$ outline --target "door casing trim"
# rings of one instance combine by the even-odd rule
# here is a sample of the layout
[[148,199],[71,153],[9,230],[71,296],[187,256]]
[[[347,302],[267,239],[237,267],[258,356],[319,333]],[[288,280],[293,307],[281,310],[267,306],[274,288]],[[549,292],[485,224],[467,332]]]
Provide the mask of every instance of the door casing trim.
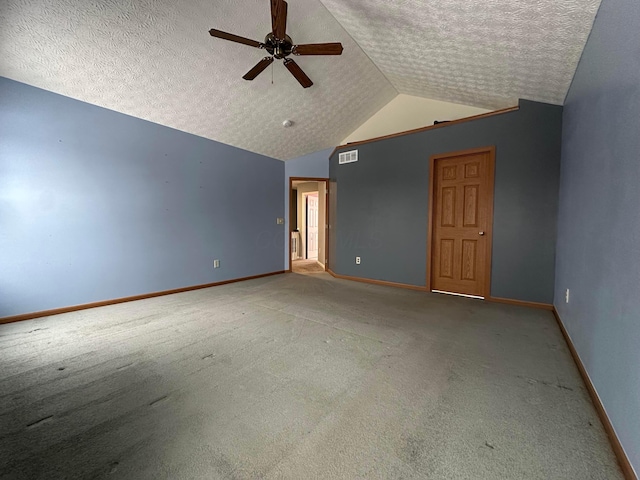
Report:
[[[289,182],[288,201],[290,206],[291,201],[291,197],[293,190],[293,182],[296,181],[321,182],[325,183],[326,188],[325,199],[325,223],[324,227],[325,233],[325,258],[328,260],[329,256],[329,231],[328,227],[329,223],[329,193],[330,185],[329,178],[315,177],[290,177]],[[288,238],[287,242],[288,246],[288,255],[289,259],[287,273],[292,272],[291,243],[291,237],[292,229],[291,218],[292,212],[289,212],[288,227]],[[328,269],[328,261],[327,261],[321,262],[324,266],[326,272]]]

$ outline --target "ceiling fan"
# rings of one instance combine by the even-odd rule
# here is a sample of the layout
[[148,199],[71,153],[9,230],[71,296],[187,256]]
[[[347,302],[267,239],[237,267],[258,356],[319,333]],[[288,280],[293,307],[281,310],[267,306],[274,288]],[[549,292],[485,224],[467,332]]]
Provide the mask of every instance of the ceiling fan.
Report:
[[271,56],[265,57],[242,77],[246,80],[253,80],[270,65],[273,63],[274,59],[282,59],[285,66],[289,71],[304,88],[311,87],[313,83],[296,62],[289,57],[289,55],[341,55],[343,50],[341,43],[323,43],[294,45],[292,40],[286,33],[287,13],[288,3],[283,0],[270,0],[271,4],[272,32],[267,34],[263,43],[243,37],[213,29],[209,31],[211,36],[231,41],[266,50]]

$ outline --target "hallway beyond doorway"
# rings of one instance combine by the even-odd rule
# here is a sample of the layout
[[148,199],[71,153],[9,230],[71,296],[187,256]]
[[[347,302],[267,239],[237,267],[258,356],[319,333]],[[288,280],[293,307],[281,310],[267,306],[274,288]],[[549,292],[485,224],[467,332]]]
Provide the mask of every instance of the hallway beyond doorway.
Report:
[[300,274],[310,274],[321,273],[325,271],[325,269],[317,260],[313,259],[301,259],[299,260],[294,260],[292,263],[292,272]]
[[293,263],[302,260],[313,260],[304,269],[312,268],[317,271],[316,261],[322,271],[326,271],[328,256],[328,179],[295,177],[290,177],[289,200],[289,272],[294,271]]

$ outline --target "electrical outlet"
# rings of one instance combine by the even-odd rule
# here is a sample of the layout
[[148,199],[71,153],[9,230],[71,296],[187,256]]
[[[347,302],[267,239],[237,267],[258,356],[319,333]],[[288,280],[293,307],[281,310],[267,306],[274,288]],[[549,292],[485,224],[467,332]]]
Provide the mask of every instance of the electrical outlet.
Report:
[[220,261],[218,259],[214,259],[213,263],[213,267],[216,268],[220,268]]
[[566,289],[565,298],[565,302],[568,303],[569,303],[570,295],[570,290],[568,289]]
[[361,257],[357,256],[356,258],[355,256],[355,263],[358,265],[362,264],[361,263]]

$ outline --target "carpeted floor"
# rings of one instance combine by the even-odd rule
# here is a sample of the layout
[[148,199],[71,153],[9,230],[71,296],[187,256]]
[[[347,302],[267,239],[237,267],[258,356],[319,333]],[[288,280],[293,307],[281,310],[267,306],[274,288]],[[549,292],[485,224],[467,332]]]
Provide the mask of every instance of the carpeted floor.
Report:
[[332,479],[622,479],[604,432],[551,313],[544,311],[338,280],[324,274],[310,276],[289,274],[0,326],[0,478],[5,479]]
[[294,260],[292,263],[292,272],[295,273],[306,274],[321,273],[325,271],[324,267],[319,264],[317,260]]

